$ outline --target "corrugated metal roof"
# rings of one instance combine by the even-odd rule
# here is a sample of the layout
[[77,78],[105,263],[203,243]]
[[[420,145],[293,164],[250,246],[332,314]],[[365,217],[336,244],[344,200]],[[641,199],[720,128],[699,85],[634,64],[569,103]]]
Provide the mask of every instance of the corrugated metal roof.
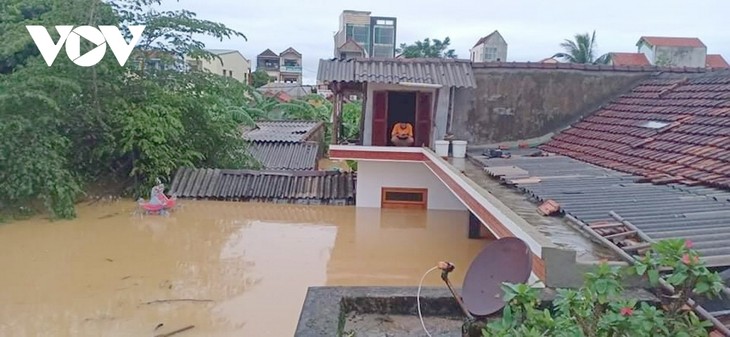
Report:
[[438,84],[448,87],[465,87],[476,88],[476,82],[473,75],[470,61],[466,60],[442,59],[421,59],[370,58],[366,59],[328,60],[320,60],[318,71],[318,81],[327,82],[356,82],[387,83],[396,84],[400,82],[405,82],[427,84]]
[[[552,199],[558,202],[564,212],[570,214],[586,224],[613,220],[608,212],[613,211],[633,224],[651,238],[657,240],[672,238],[688,239],[693,241],[695,247],[703,257],[721,258],[727,261],[726,265],[730,265],[730,193],[707,187],[690,187],[678,184],[664,185],[656,185],[636,182],[640,177],[599,167],[563,156],[533,157],[514,157],[510,159],[487,159],[483,157],[474,157],[486,166],[485,171],[510,171],[499,167],[510,166],[517,167],[528,172],[530,177],[540,177],[540,182],[516,184],[521,190],[542,202]],[[524,178],[523,174],[514,178]]]
[[263,165],[264,169],[271,170],[312,170],[316,169],[319,151],[319,144],[316,142],[303,142],[299,143],[285,142],[253,142],[249,144],[248,151],[253,157]]
[[179,168],[171,185],[170,194],[182,198],[269,202],[280,203],[354,205],[356,180],[355,175],[350,173],[326,171],[310,171],[298,172],[206,169]]
[[256,123],[256,128],[244,131],[243,134],[244,139],[255,142],[302,142],[308,140],[311,135],[318,128],[324,124],[320,122],[304,121],[260,121]]

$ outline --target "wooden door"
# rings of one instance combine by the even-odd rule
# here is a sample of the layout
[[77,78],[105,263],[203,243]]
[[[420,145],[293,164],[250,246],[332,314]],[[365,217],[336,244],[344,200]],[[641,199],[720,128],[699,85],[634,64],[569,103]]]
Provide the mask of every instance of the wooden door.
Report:
[[418,92],[416,100],[416,115],[415,138],[415,142],[414,146],[430,146],[431,131],[432,123],[432,102],[433,94],[430,92]]
[[388,108],[388,91],[373,91],[373,106],[372,129],[372,135],[371,146],[385,146],[387,145],[389,129],[387,124]]

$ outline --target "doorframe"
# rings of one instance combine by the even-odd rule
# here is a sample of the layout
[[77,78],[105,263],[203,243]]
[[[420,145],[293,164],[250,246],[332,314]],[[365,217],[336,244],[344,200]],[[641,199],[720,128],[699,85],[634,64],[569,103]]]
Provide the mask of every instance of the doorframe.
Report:
[[[433,139],[433,129],[437,112],[437,105],[439,91],[437,87],[435,90],[421,90],[410,88],[384,88],[380,90],[373,88],[372,94],[374,96],[376,92],[386,92],[387,101],[386,102],[384,118],[386,122],[386,128],[385,132],[386,136],[385,143],[387,147],[390,142],[390,134],[392,126],[387,124],[389,113],[388,105],[390,92],[405,92],[414,93],[416,96],[416,100],[414,108],[414,132],[418,122],[418,93],[428,93],[432,95],[429,105],[430,105],[430,121],[428,130],[427,147],[431,147]],[[375,133],[375,108],[374,104],[375,100],[374,97],[372,101],[370,119],[368,122],[370,125],[370,140]],[[360,136],[364,139],[364,125]],[[421,147],[414,142],[413,147]],[[367,100],[367,93],[364,99]],[[365,111],[363,111],[363,116],[365,116]]]

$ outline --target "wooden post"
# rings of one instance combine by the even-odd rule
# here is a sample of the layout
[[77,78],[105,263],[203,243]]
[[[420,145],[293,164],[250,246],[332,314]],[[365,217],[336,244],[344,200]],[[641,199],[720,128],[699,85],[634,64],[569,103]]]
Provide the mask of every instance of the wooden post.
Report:
[[335,92],[334,99],[333,109],[332,124],[332,131],[331,144],[335,145],[338,143],[339,131],[339,121],[342,98],[341,83],[336,82],[334,86],[334,94]]
[[368,82],[364,82],[362,89],[363,96],[362,103],[361,112],[359,124],[359,145],[364,145],[364,134],[365,118],[367,106]]

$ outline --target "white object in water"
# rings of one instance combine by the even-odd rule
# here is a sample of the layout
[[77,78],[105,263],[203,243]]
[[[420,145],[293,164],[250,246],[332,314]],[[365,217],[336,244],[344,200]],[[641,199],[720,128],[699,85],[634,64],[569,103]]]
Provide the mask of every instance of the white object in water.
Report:
[[452,140],[452,145],[453,157],[456,158],[465,158],[467,145],[467,141],[459,140],[454,140],[453,142]]
[[434,143],[435,151],[438,156],[443,157],[447,157],[448,155],[449,145],[449,141],[443,140],[436,140]]

